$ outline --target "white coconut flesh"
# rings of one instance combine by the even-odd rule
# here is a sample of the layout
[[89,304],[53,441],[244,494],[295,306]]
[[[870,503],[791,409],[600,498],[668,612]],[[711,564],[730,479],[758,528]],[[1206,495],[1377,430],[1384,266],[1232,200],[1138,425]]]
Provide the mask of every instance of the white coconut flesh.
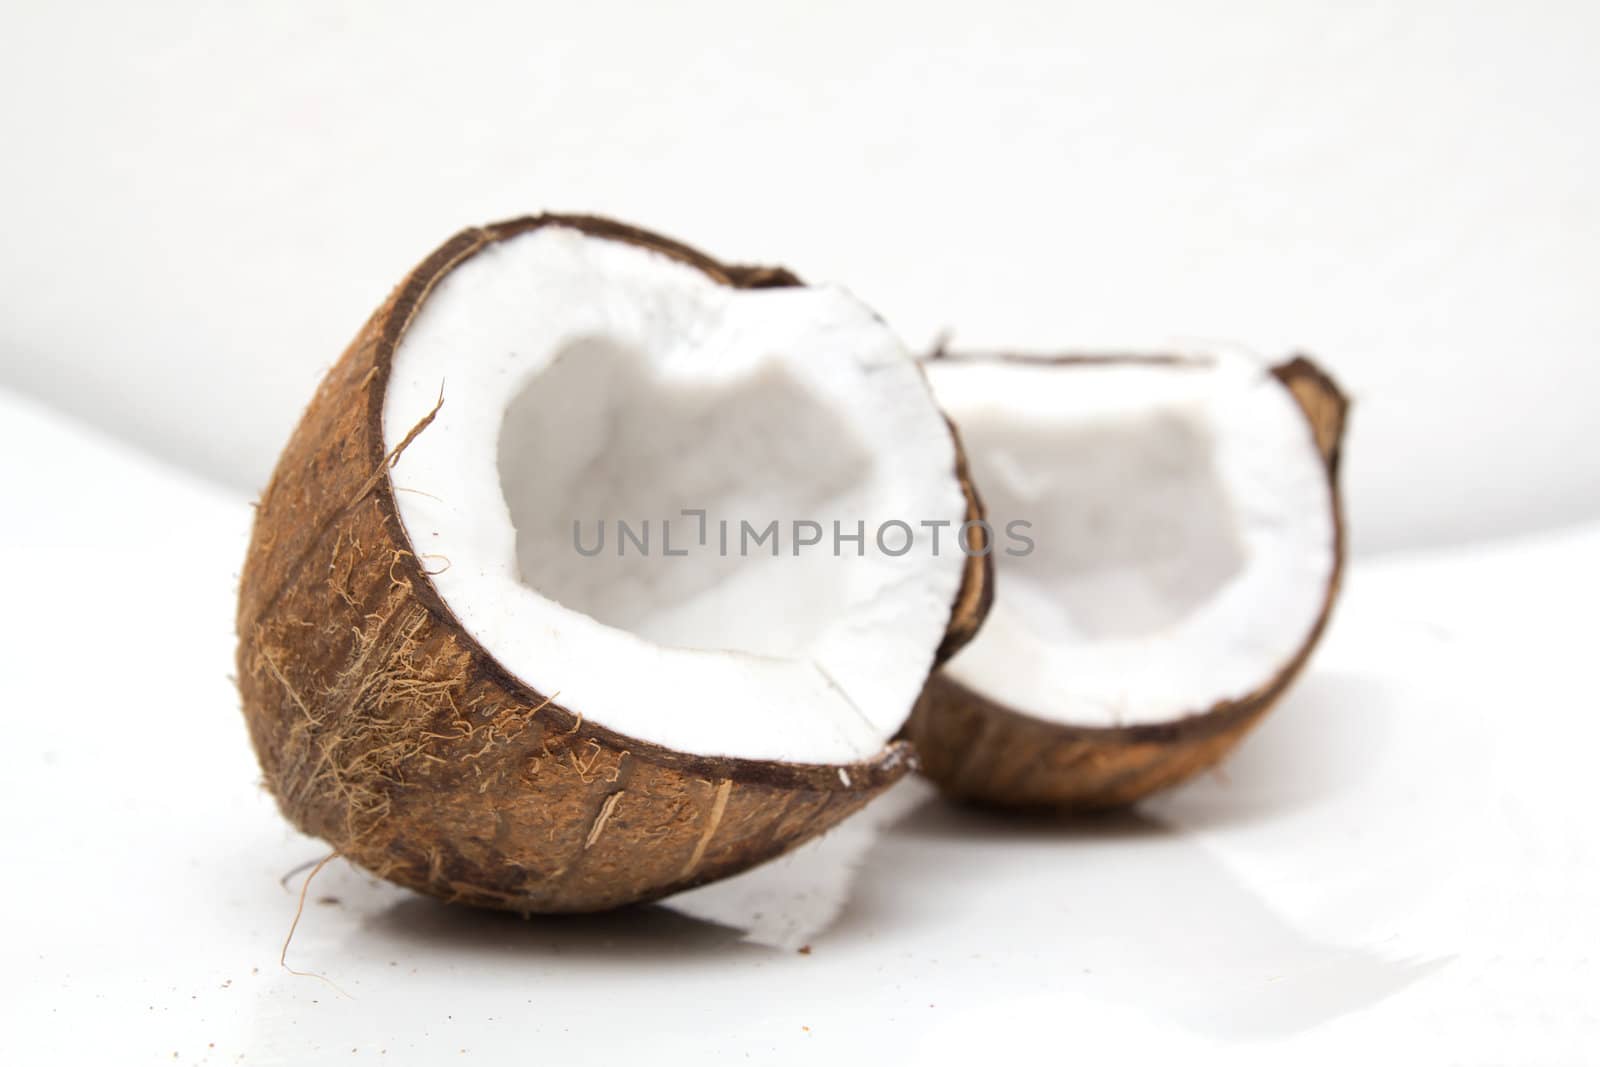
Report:
[[[491,245],[444,276],[411,322],[393,358],[383,413],[386,445],[395,448],[444,393],[437,417],[404,449],[393,473],[399,519],[457,621],[505,670],[591,722],[635,739],[690,754],[840,765],[875,757],[908,716],[946,629],[965,563],[947,528],[936,555],[926,520],[960,526],[966,510],[951,437],[915,362],[870,310],[836,287],[735,290],[662,253],[552,225]],[[890,520],[906,523],[916,542],[902,552],[905,535]]]
[[[960,428],[971,471],[997,535],[995,601],[982,631],[944,668],[956,682],[1005,706],[1044,721],[1086,727],[1138,725],[1176,720],[1258,691],[1291,661],[1312,634],[1324,607],[1335,564],[1335,521],[1326,470],[1309,426],[1292,396],[1261,363],[1235,354],[1199,354],[1172,361],[1058,363],[1026,360],[943,359],[927,364],[937,398]],[[1006,527],[1020,520],[1015,532],[1033,541],[1032,551]]]

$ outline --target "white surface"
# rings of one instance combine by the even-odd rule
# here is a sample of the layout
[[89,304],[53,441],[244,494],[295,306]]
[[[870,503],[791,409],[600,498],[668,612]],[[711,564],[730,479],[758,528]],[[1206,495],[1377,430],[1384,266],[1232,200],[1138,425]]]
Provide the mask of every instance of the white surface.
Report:
[[[875,759],[910,714],[943,636],[966,562],[959,550],[932,553],[923,520],[959,526],[967,513],[951,433],[913,359],[870,310],[838,288],[730,289],[690,266],[629,244],[549,226],[485,248],[439,280],[395,353],[384,409],[386,453],[398,447],[429,412],[438,413],[397,459],[398,511],[440,594],[500,665],[584,718],[631,737],[702,755],[842,764]],[[835,553],[831,538],[803,553],[790,540],[799,519],[828,531],[865,525],[862,545]],[[874,533],[889,520],[910,524],[918,543],[897,557],[880,550]],[[586,558],[574,545],[580,523],[591,546],[596,524],[612,527],[611,540]],[[663,523],[674,522],[677,558],[665,558]],[[624,547],[619,521],[653,548]],[[773,531],[765,548],[744,537],[746,528]]]
[[1592,755],[1600,735],[1589,694],[1600,525],[1504,544],[1357,565],[1334,627],[1306,679],[1219,775],[1121,818],[1074,824],[1006,820],[945,807],[915,783],[885,799],[875,843],[867,821],[776,868],[660,906],[600,918],[522,921],[431,903],[333,864],[314,882],[289,963],[327,975],[346,994],[276,966],[296,900],[277,879],[324,848],[289,831],[261,790],[230,680],[233,586],[250,512],[243,498],[135,457],[107,437],[0,394],[8,610],[0,616],[10,760],[0,785],[8,875],[0,891],[7,965],[0,973],[0,1050],[7,1062],[121,1063],[608,1062],[636,1052],[656,1062],[1000,1062],[1050,1049],[1086,1063],[1181,1054],[1183,1063],[1344,1063],[1380,1048],[1403,1049],[1409,1062],[1574,1063],[1600,1049],[1595,966],[1600,944]]
[[651,226],[732,259],[782,260],[809,278],[845,283],[915,346],[948,327],[972,345],[1139,345],[1177,336],[1239,342],[1271,356],[1303,346],[1326,361],[1358,397],[1348,470],[1358,550],[1423,544],[1600,517],[1600,449],[1586,447],[1600,378],[1600,181],[1593,101],[1600,98],[1600,6],[1586,0],[1371,3],[994,2],[738,3],[726,0],[664,4],[363,2],[220,4],[190,0],[73,4],[12,0],[0,16],[0,210],[4,216],[0,382],[41,395],[253,494],[318,378],[405,269],[460,226],[545,208],[600,211]]
[[961,430],[972,474],[997,532],[1026,521],[1038,543],[1025,555],[995,550],[995,600],[980,632],[945,668],[954,679],[1001,704],[1048,721],[1104,726],[1172,721],[1260,691],[1300,652],[1324,610],[1334,567],[1336,528],[1326,466],[1304,412],[1266,363],[1234,352],[1190,352],[1186,363],[1060,365],[945,359],[930,362],[927,371],[937,399]]

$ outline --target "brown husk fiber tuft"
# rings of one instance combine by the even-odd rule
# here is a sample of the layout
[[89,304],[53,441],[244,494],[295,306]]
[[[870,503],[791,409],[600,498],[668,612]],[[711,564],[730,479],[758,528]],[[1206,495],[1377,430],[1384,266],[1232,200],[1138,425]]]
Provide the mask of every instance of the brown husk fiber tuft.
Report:
[[[1079,727],[1043,721],[985,698],[938,671],[930,681],[902,735],[915,745],[922,770],[950,797],[987,805],[1088,811],[1125,806],[1217,764],[1276,703],[1303,667],[1326,626],[1339,589],[1345,553],[1345,538],[1338,482],[1341,443],[1350,404],[1335,382],[1309,359],[1299,355],[1271,371],[1298,402],[1326,466],[1335,524],[1335,564],[1319,619],[1297,654],[1255,692],[1171,722],[1124,727]],[[1173,361],[1173,356],[1141,357],[1062,357],[1061,363],[1118,361]]]
[[[617,735],[510,676],[467,635],[434,588],[397,516],[389,467],[403,460],[403,446],[385,455],[381,415],[390,362],[406,327],[439,278],[486,246],[550,224],[651,249],[693,265],[723,284],[748,288],[799,284],[793,274],[778,268],[726,266],[678,243],[606,219],[541,215],[461,232],[426,258],[380,307],[318,388],[261,499],[242,575],[237,620],[239,681],[246,721],[269,788],[292,824],[327,841],[345,858],[395,883],[450,900],[523,912],[592,911],[655,898],[744,869],[800,844],[851,814],[911,769],[910,746],[893,742],[872,760],[842,768],[696,756]],[[975,632],[985,598],[983,561],[972,562],[948,627],[958,642]],[[982,516],[969,484],[970,519]],[[410,435],[427,432],[427,412]]]

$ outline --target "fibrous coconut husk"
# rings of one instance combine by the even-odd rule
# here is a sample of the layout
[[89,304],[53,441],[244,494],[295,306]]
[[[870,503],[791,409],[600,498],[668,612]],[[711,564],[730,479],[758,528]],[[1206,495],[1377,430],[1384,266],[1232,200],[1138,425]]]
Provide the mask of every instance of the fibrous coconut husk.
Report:
[[[403,461],[404,443],[386,454],[382,418],[386,382],[396,347],[435,284],[459,264],[495,243],[551,224],[637,245],[692,265],[722,284],[746,289],[800,284],[783,268],[728,266],[666,238],[596,217],[546,215],[465,230],[426,258],[378,309],[321,384],[259,502],[241,582],[237,619],[239,684],[249,731],[268,786],[286,817],[304,832],[325,839],[346,859],[401,885],[448,900],[524,912],[591,911],[659,897],[745,869],[827,830],[908,772],[913,758],[909,745],[894,741],[870,760],[840,767],[725,758],[679,752],[614,733],[510,675],[463,629],[428,577],[441,561],[420,559],[397,515],[390,468]],[[972,559],[967,567],[940,655],[948,656],[976,630],[985,600],[987,560]],[[982,516],[968,484],[969,519]],[[406,439],[428,431],[425,417]]]

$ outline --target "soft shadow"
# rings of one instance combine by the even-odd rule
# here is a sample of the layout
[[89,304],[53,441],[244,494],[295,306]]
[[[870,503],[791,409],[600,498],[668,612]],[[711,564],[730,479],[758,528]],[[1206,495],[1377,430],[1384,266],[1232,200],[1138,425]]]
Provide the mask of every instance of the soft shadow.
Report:
[[1296,683],[1282,701],[1218,768],[1169,793],[1156,796],[1144,805],[1146,812],[1189,831],[1275,818],[1335,800],[1362,784],[1378,765],[1400,710],[1395,704],[1392,687],[1360,674],[1312,671]]
[[743,874],[671,897],[665,906],[695,917],[740,930],[747,941],[787,950],[799,949],[824,936],[854,897],[858,872],[870,854],[885,828],[918,806],[932,792],[924,782],[908,779],[899,783],[842,824],[784,856]]
[[1238,1038],[1262,1038],[1293,1033],[1374,1005],[1449,961],[1387,959],[1367,948],[1324,943],[1295,929],[1202,844],[1159,819],[1136,811],[1075,818],[1038,814],[1023,816],[954,805],[934,797],[914,810],[889,831],[861,877],[858,893],[830,936],[865,936],[913,917],[929,929],[953,930],[982,911],[981,938],[969,946],[955,933],[944,935],[951,957],[973,948],[995,958],[1035,959],[1033,965],[1017,968],[1018,996],[1037,993],[1041,951],[1057,986],[1130,1005],[1199,1032]]
[[659,905],[642,905],[589,915],[522,916],[454,905],[410,895],[363,919],[362,932],[382,937],[388,943],[479,958],[545,956],[638,962],[665,961],[681,963],[687,958],[713,956],[736,952],[763,952],[762,948],[744,942],[739,930],[687,916]]
[[[335,871],[318,890],[338,895],[363,918],[356,953],[374,958],[399,950],[494,969],[540,959],[574,964],[682,970],[815,945],[885,943],[962,968],[992,961],[996,996],[1036,997],[1042,986],[1122,1003],[1198,1032],[1245,1038],[1290,1034],[1382,1001],[1449,961],[1389,959],[1368,948],[1325,942],[1300,931],[1190,830],[1256,819],[1337,798],[1370,767],[1390,713],[1378,689],[1358,676],[1312,675],[1229,764],[1226,778],[1203,783],[1138,809],[1083,817],[997,811],[946,803],[921,779],[904,782],[837,830],[772,864],[664,902],[600,915],[522,917],[443,904]],[[1316,848],[1306,848],[1300,862],[1315,863]]]
[[1084,814],[1065,814],[1043,809],[1010,810],[956,802],[935,795],[911,810],[890,829],[895,836],[921,837],[948,842],[981,838],[986,846],[1002,843],[1078,844],[1084,842],[1131,842],[1167,839],[1172,833],[1164,824],[1132,808]]

